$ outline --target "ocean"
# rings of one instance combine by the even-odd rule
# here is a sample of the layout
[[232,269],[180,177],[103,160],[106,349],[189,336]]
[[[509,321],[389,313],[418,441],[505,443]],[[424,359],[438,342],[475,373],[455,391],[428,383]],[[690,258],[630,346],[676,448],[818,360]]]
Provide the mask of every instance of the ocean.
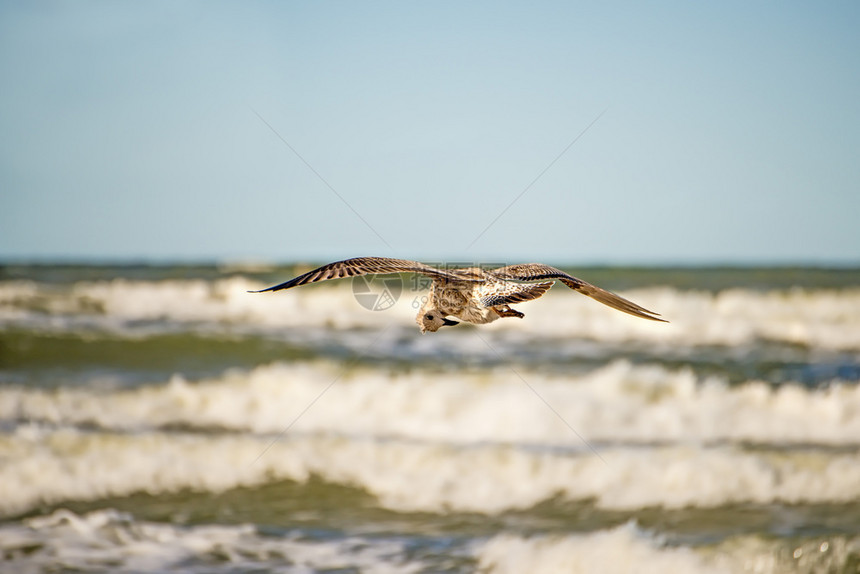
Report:
[[558,284],[542,299],[515,306],[526,314],[480,327],[459,325],[421,336],[413,318],[427,284],[412,277],[335,281],[275,293],[249,294],[311,268],[305,265],[6,265],[0,266],[0,572],[383,573],[860,572],[860,268],[570,268],[576,276],[621,294],[671,321],[667,324],[641,320],[605,307]]

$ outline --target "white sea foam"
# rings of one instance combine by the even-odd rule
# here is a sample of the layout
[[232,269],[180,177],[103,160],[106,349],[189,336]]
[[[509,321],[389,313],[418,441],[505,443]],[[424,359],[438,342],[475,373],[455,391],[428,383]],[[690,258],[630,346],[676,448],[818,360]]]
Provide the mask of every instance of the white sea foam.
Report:
[[364,572],[413,574],[422,568],[421,561],[408,558],[405,543],[391,540],[382,541],[356,537],[325,541],[304,540],[297,536],[263,536],[251,525],[225,526],[218,525],[180,526],[135,520],[131,515],[107,509],[81,515],[61,509],[48,516],[28,519],[22,524],[0,525],[0,552],[4,557],[4,571],[26,574],[54,571],[227,573],[243,571],[289,572],[299,574],[357,568]]
[[776,387],[754,381],[731,387],[719,378],[700,378],[687,368],[674,370],[658,365],[636,365],[620,360],[593,371],[573,376],[551,375],[499,367],[492,370],[454,373],[424,371],[396,372],[367,368],[345,370],[323,363],[276,363],[246,371],[234,371],[212,380],[190,383],[176,376],[167,384],[127,390],[77,389],[36,390],[18,387],[0,388],[0,420],[26,420],[59,425],[95,425],[105,429],[142,430],[171,426],[227,429],[277,434],[313,403],[312,407],[291,428],[296,432],[403,438],[459,444],[481,442],[507,442],[548,445],[584,445],[567,425],[594,443],[714,442],[741,441],[778,444],[856,445],[860,439],[860,385],[837,383],[813,390],[792,383]]
[[288,298],[272,294],[254,294],[247,291],[261,286],[239,277],[214,281],[190,280],[135,281],[123,279],[93,282],[80,282],[66,288],[40,285],[29,281],[12,281],[0,283],[0,320],[14,321],[26,316],[21,310],[58,315],[94,314],[104,317],[107,323],[111,318],[129,321],[151,320],[168,320],[177,322],[238,323],[260,326],[292,326],[323,325],[344,328],[383,324],[389,318],[386,313],[368,311],[357,303],[349,287],[322,285],[293,291]]
[[[290,534],[265,536],[249,525],[222,526],[216,525],[181,526],[137,520],[129,515],[108,508],[80,515],[62,508],[49,515],[0,526],[0,547],[6,569],[22,574],[59,570],[98,572],[214,572],[259,571],[303,574],[312,572],[345,569],[381,574],[435,571],[433,560],[410,551],[405,540],[352,536],[331,540],[311,540]],[[709,574],[743,572],[762,574],[821,573],[843,571],[860,548],[859,540],[837,535],[789,545],[783,541],[741,535],[711,547],[677,547],[631,522],[615,528],[590,533],[523,537],[504,533],[462,549],[462,557],[473,557],[479,570],[488,574],[528,573],[608,574],[634,572]]]
[[[738,345],[763,339],[824,349],[860,350],[860,289],[759,291],[736,289],[713,293],[660,288],[639,289],[622,294],[670,319],[670,325],[637,320],[558,287],[541,300],[520,306],[527,316],[522,320],[503,320],[482,328],[490,330],[514,330],[529,335],[584,338],[609,342],[639,341],[675,345]],[[246,291],[264,286],[237,276],[210,282],[201,280],[166,280],[154,282],[123,280],[78,283],[70,288],[56,288],[25,281],[0,282],[0,322],[22,322],[46,312],[58,315],[97,314],[107,326],[114,321],[156,320],[240,324],[259,328],[329,326],[340,329],[398,324],[412,325],[415,303],[422,294],[406,288],[395,306],[384,312],[368,311],[355,300],[348,281],[330,285],[312,286],[281,293],[251,294]]]
[[588,534],[559,536],[536,536],[528,538],[505,534],[494,537],[481,547],[478,553],[480,571],[492,574],[548,573],[607,574],[627,574],[633,572],[641,574],[663,574],[668,572],[727,574],[734,571],[705,558],[692,549],[667,547],[660,539],[643,531],[632,522],[618,528]]
[[522,321],[522,326],[499,322],[506,329],[523,328],[528,332],[547,334],[563,337],[585,337],[600,341],[620,342],[638,340],[676,345],[739,345],[761,339],[828,349],[860,349],[860,289],[803,291],[799,290],[761,292],[741,289],[726,290],[718,293],[683,291],[667,288],[633,290],[623,294],[650,309],[658,310],[671,324],[663,325],[645,321],[634,321],[622,314],[612,313],[583,297],[573,297],[558,289],[534,305],[529,306],[526,319]]
[[730,446],[702,447],[680,445],[600,448],[600,458],[589,451],[569,451],[493,443],[462,446],[405,440],[316,435],[267,436],[153,432],[122,434],[22,427],[0,438],[0,510],[5,514],[19,513],[40,504],[56,504],[66,500],[93,500],[139,492],[168,493],[185,489],[213,492],[285,479],[303,482],[313,475],[329,482],[360,488],[375,496],[381,505],[394,510],[440,512],[450,510],[495,513],[511,509],[524,509],[557,496],[570,500],[592,500],[600,508],[629,509],[657,506],[668,508],[711,507],[739,503],[840,503],[860,498],[860,454],[806,450],[746,450]]
[[850,567],[860,549],[860,539],[841,536],[824,537],[793,544],[783,541],[752,536],[737,536],[714,546],[695,548],[668,545],[658,536],[643,530],[631,522],[616,528],[592,533],[572,535],[547,535],[528,537],[504,534],[492,538],[479,548],[477,554],[480,570],[489,574],[528,573],[579,574],[647,573],[661,574],[667,572],[709,574],[747,572],[751,574],[823,574],[842,571]]
[[[439,571],[432,559],[409,550],[407,542],[396,537],[383,540],[352,535],[337,539],[314,540],[292,534],[263,535],[250,525],[202,525],[184,526],[138,520],[132,516],[109,508],[80,515],[62,508],[48,515],[0,525],[0,546],[6,570],[24,574],[61,570],[96,572],[138,572],[230,573],[238,571],[280,572],[297,574],[344,569],[381,574]],[[469,543],[457,552],[476,561],[476,568],[488,574],[528,573],[590,574],[683,572],[693,574],[719,574],[738,571],[762,574],[822,573],[843,571],[860,549],[859,539],[842,536],[826,536],[795,543],[752,536],[738,536],[709,547],[686,547],[667,544],[663,538],[630,522],[618,527],[589,533],[524,536],[502,533],[485,541]]]

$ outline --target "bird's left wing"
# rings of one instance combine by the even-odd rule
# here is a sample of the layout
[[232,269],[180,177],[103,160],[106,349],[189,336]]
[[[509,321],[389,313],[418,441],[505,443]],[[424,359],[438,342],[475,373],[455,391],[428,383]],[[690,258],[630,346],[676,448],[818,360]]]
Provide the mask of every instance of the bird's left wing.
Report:
[[320,267],[285,282],[256,292],[276,291],[321,281],[372,274],[419,273],[435,279],[455,281],[461,281],[465,279],[454,273],[432,267],[415,261],[380,257],[359,257],[331,263]]
[[662,322],[669,322],[663,319],[659,318],[659,314],[646,309],[624,298],[572,276],[556,268],[543,264],[531,263],[506,266],[489,271],[488,273],[500,279],[524,281],[528,282],[555,279],[559,280],[572,289],[590,297],[597,301],[615,309],[637,317]]

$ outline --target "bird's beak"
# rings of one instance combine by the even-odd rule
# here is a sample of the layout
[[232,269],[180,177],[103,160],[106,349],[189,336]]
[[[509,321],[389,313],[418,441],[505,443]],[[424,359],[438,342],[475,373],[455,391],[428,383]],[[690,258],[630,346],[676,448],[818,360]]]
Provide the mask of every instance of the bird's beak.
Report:
[[454,326],[459,324],[459,322],[457,321],[450,320],[446,318],[447,319],[443,319],[443,326]]

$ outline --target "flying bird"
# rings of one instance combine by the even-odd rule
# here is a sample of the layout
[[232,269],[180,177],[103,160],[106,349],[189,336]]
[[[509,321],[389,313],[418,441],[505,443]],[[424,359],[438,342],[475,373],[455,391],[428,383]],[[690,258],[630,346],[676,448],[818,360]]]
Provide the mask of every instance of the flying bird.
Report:
[[448,317],[453,317],[472,324],[486,324],[501,318],[512,317],[523,318],[524,314],[509,305],[537,299],[552,287],[557,279],[570,288],[612,308],[648,320],[666,322],[659,315],[615,294],[588,283],[551,266],[535,263],[511,265],[492,269],[483,269],[478,267],[441,269],[410,260],[376,257],[359,257],[327,264],[285,282],[253,293],[272,292],[321,281],[374,274],[419,273],[432,279],[429,294],[415,319],[422,333],[435,332],[443,326],[453,326],[460,323]]

